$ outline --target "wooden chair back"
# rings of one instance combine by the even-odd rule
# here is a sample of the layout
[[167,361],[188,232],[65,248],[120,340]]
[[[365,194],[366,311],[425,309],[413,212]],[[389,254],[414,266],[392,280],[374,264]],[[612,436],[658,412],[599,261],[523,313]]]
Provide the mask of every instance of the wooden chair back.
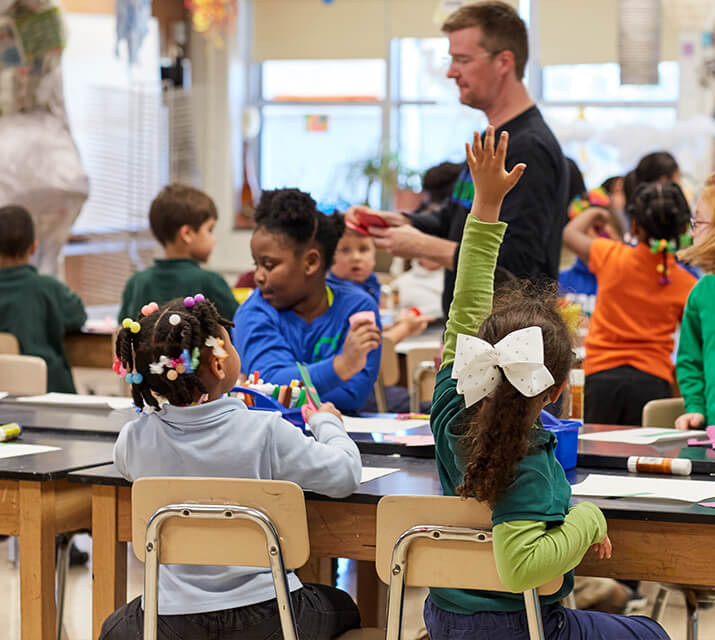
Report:
[[[261,511],[271,519],[279,534],[286,569],[298,568],[308,560],[309,544],[305,503],[302,489],[295,483],[280,481],[225,478],[169,477],[140,478],[132,485],[132,539],[135,556],[142,562],[145,557],[144,542],[148,521],[159,508],[172,504],[237,505],[254,508]],[[167,522],[163,527],[159,559],[160,563],[257,566],[270,567],[265,538],[261,530],[249,522],[229,519],[219,522],[199,519],[177,518]]]
[[647,402],[642,411],[642,427],[663,427],[670,428],[674,427],[675,420],[682,414],[685,413],[684,401],[682,397],[652,400]]
[[47,393],[47,365],[41,357],[22,355],[0,354],[0,391],[4,391],[14,395],[34,395]]
[[15,335],[7,332],[0,332],[0,354],[20,355],[20,350],[19,343]]
[[[485,503],[473,499],[445,496],[385,496],[379,501],[377,513],[377,533],[376,566],[378,575],[383,582],[389,583],[392,568],[392,555],[394,544],[403,533],[412,527],[426,525],[482,530],[491,533],[492,524],[490,507]],[[501,581],[497,571],[491,542],[478,543],[449,541],[437,537],[430,539],[418,539],[410,547],[405,584],[409,586],[424,586],[502,591],[508,591]],[[561,576],[538,588],[541,595],[550,595],[560,590],[563,580]]]

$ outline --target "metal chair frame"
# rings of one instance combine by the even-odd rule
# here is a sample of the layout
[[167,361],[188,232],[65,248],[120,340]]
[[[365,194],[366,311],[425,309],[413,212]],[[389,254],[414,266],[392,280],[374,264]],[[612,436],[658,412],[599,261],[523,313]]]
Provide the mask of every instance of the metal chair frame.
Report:
[[[421,539],[481,543],[492,543],[492,532],[488,530],[467,528],[426,525],[418,525],[406,530],[397,540],[393,548],[388,595],[386,640],[400,640],[402,624],[405,579],[407,570],[407,560],[410,547],[415,540]],[[545,640],[537,589],[535,588],[523,592],[525,603],[530,640]]]
[[159,508],[151,517],[147,525],[145,540],[144,605],[144,640],[157,640],[158,608],[158,579],[161,529],[164,523],[173,518],[183,518],[225,520],[229,519],[249,521],[259,526],[266,538],[266,544],[277,600],[282,631],[285,640],[297,640],[298,635],[279,536],[274,523],[266,514],[256,508],[235,505],[181,504],[172,504]]

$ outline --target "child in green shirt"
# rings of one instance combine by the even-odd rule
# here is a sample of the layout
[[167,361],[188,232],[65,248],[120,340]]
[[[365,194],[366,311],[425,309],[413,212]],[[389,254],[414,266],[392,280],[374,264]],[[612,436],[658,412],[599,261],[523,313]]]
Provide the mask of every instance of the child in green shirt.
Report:
[[592,546],[602,559],[612,554],[604,516],[596,506],[585,501],[570,508],[570,487],[554,454],[555,437],[541,426],[538,418],[541,408],[560,397],[571,365],[571,334],[557,310],[555,292],[515,289],[492,308],[493,278],[498,252],[507,225],[498,221],[501,202],[526,168],[521,163],[507,173],[504,168],[508,135],[503,132],[495,153],[494,128],[488,127],[484,142],[475,133],[473,150],[467,144],[467,159],[476,190],[470,215],[466,221],[456,278],[455,295],[449,312],[442,366],[436,380],[431,419],[438,470],[445,495],[460,495],[488,502],[493,508],[492,521],[495,559],[502,583],[514,593],[432,588],[425,604],[425,622],[432,640],[486,636],[514,640],[529,638],[522,592],[563,575],[563,585],[557,593],[541,598],[545,637],[563,640],[607,637],[638,640],[669,637],[658,624],[644,617],[629,617],[563,608],[559,603],[573,588],[573,569]]
[[18,206],[0,207],[0,332],[9,332],[17,337],[22,354],[42,357],[47,364],[47,391],[52,392],[74,393],[75,389],[69,364],[64,351],[64,337],[67,333],[79,331],[87,317],[81,298],[53,276],[39,274],[34,266],[30,265],[30,258],[35,253],[37,246],[32,218],[27,210]]
[[678,257],[689,263],[702,269],[706,274],[698,282],[689,295],[682,320],[676,367],[677,378],[684,401],[686,412],[676,420],[675,427],[679,429],[698,428],[715,424],[715,226],[715,174],[711,174],[696,205],[695,218],[692,224],[694,246],[678,253]]
[[183,298],[201,292],[213,302],[222,317],[232,318],[238,305],[228,284],[219,274],[201,268],[200,264],[208,260],[215,243],[214,229],[218,215],[215,204],[209,196],[194,188],[179,184],[173,184],[165,187],[152,202],[149,214],[151,231],[164,248],[165,258],[155,260],[154,265],[133,275],[126,283],[118,318],[119,323],[126,317],[137,317],[142,307],[151,301],[161,304],[178,297]]

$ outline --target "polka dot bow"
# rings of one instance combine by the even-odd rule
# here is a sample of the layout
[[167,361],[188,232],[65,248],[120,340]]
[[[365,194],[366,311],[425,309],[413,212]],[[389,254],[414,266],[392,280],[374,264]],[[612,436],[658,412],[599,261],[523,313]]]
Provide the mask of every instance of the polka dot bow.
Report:
[[465,406],[469,407],[493,392],[502,380],[502,372],[513,386],[525,397],[533,397],[544,391],[554,384],[554,379],[543,363],[543,339],[541,327],[533,326],[512,332],[493,346],[480,338],[458,333],[452,378],[457,379],[457,393],[464,395]]

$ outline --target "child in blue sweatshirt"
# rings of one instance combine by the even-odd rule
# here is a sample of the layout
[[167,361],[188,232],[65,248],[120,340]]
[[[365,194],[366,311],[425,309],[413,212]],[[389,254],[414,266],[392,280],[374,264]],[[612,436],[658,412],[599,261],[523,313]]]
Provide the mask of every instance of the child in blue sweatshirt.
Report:
[[[263,191],[255,216],[257,227],[251,240],[251,250],[256,267],[255,280],[258,288],[239,308],[234,318],[236,326],[232,331],[232,340],[240,356],[244,374],[258,370],[265,381],[284,385],[300,377],[296,362],[305,362],[320,398],[332,402],[340,411],[358,411],[365,403],[378,375],[381,353],[381,332],[378,307],[375,300],[349,283],[335,281],[326,286],[326,273],[333,260],[336,246],[344,230],[344,222],[340,216],[326,216],[317,210],[313,199],[307,194],[295,189]],[[373,312],[375,321],[365,317],[350,320],[353,315],[364,311]]]

